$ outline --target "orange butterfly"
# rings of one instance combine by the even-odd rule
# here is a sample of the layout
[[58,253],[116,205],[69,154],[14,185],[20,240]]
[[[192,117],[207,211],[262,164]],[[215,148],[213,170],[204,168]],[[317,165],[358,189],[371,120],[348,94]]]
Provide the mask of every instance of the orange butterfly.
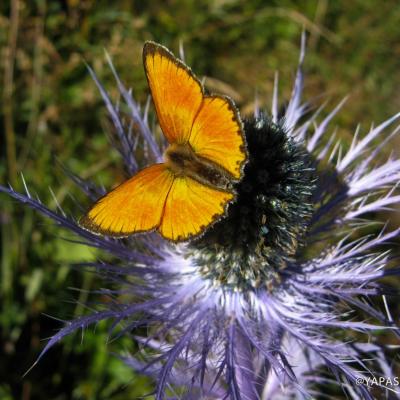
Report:
[[118,237],[122,237],[141,232],[156,230],[165,238],[172,241],[183,241],[201,234],[213,223],[223,216],[229,203],[235,198],[234,183],[241,179],[247,156],[246,146],[241,119],[231,98],[215,95],[205,95],[202,85],[189,68],[165,47],[153,42],[146,42],[143,51],[143,62],[160,126],[169,144],[164,154],[165,162],[145,168],[97,201],[79,222],[83,227],[93,232]]

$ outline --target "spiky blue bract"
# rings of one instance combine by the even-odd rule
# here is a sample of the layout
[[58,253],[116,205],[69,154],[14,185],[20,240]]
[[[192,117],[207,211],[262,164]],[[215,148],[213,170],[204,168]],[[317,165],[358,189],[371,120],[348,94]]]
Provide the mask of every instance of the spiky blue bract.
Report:
[[[351,398],[373,399],[377,396],[399,397],[398,388],[385,385],[371,388],[358,382],[373,375],[393,377],[396,346],[384,347],[375,336],[375,332],[387,331],[389,335],[399,335],[399,330],[387,306],[387,297],[395,293],[380,283],[383,277],[399,275],[400,270],[391,255],[389,244],[400,234],[400,228],[389,231],[384,227],[378,235],[364,235],[363,230],[371,224],[369,213],[385,210],[399,203],[400,160],[392,157],[382,164],[376,164],[376,155],[398,130],[399,113],[365,133],[357,131],[349,148],[342,148],[331,133],[331,121],[343,105],[343,101],[319,123],[320,109],[312,115],[309,105],[301,102],[303,75],[301,69],[304,53],[303,37],[300,64],[291,98],[283,116],[278,113],[278,84],[276,80],[271,117],[264,116],[256,109],[254,121],[246,121],[249,130],[266,125],[285,137],[281,143],[296,147],[283,164],[277,163],[280,157],[269,157],[270,161],[288,167],[287,184],[301,192],[298,208],[304,215],[304,222],[294,215],[296,195],[282,198],[281,188],[274,191],[282,207],[277,218],[268,218],[275,208],[261,208],[266,213],[254,235],[230,248],[218,239],[213,246],[211,234],[200,243],[174,245],[153,234],[136,236],[127,240],[117,240],[92,234],[80,228],[75,219],[67,217],[61,209],[55,213],[29,194],[18,193],[11,188],[0,187],[1,191],[43,214],[80,237],[80,241],[110,254],[113,261],[100,261],[81,265],[95,271],[109,281],[114,290],[100,289],[98,293],[109,298],[96,312],[68,322],[47,344],[39,358],[66,335],[104,320],[111,320],[111,331],[117,336],[133,332],[140,348],[138,354],[121,357],[134,369],[155,379],[155,398],[210,399],[280,399],[317,397],[336,384]],[[147,122],[147,107],[144,114],[120,80],[109,59],[121,95],[130,113],[130,121],[124,117],[90,69],[116,129],[116,145],[130,175],[142,166],[137,155],[145,147],[148,163],[161,160],[164,145],[155,141]],[[262,252],[253,258],[261,234],[267,236],[271,228],[277,229],[276,241],[265,242],[270,256],[263,265]],[[78,185],[92,198],[102,194],[101,190],[73,176]],[[224,226],[235,230],[235,220],[227,218]],[[255,281],[249,276],[262,267],[263,271]],[[305,178],[298,173],[312,168],[313,174]],[[146,337],[138,334],[140,326],[146,328]],[[291,237],[295,246],[285,246]],[[299,163],[291,155],[299,155]],[[233,259],[236,269],[230,268]]]

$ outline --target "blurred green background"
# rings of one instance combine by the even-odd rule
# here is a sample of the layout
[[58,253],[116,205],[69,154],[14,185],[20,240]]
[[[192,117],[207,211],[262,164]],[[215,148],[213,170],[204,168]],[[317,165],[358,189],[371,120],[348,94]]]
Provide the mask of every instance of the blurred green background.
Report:
[[[371,123],[378,123],[400,110],[400,6],[397,0],[330,1],[326,0],[295,1],[231,0],[156,0],[152,1],[36,0],[29,1],[15,0],[0,2],[0,86],[2,106],[0,112],[0,175],[2,183],[11,182],[16,189],[23,190],[19,174],[22,170],[31,190],[37,193],[45,204],[55,207],[49,186],[68,213],[77,217],[81,214],[70,199],[71,195],[85,201],[79,191],[56,165],[54,156],[80,176],[100,182],[109,187],[123,177],[122,163],[103,133],[108,129],[107,114],[99,94],[84,65],[84,60],[93,67],[101,80],[117,100],[117,92],[104,56],[104,48],[109,52],[122,79],[133,91],[136,98],[144,103],[148,94],[141,58],[143,42],[150,39],[161,42],[177,54],[180,42],[184,45],[186,61],[199,77],[208,76],[207,85],[211,90],[231,95],[245,115],[252,114],[256,92],[261,106],[269,108],[275,70],[279,70],[281,100],[289,97],[298,58],[301,31],[304,27],[308,34],[305,95],[309,99],[318,97],[317,103],[329,99],[331,108],[346,94],[352,95],[337,120],[339,136],[348,141],[360,121],[365,132]],[[45,342],[61,325],[46,314],[62,319],[70,319],[81,314],[88,295],[68,288],[95,289],[102,284],[95,276],[68,268],[71,262],[94,259],[95,252],[67,242],[62,237],[64,233],[45,219],[1,195],[0,336],[0,399],[135,399],[151,391],[151,382],[134,374],[110,353],[135,350],[134,343],[128,338],[106,345],[107,327],[103,325],[85,331],[83,341],[78,333],[53,348],[26,377],[21,377],[38,355]]]

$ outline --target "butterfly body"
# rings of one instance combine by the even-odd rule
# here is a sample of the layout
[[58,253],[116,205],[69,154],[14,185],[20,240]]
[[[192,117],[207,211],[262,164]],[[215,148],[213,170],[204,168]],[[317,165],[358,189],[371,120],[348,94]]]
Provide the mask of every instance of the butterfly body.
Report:
[[164,163],[156,164],[143,169],[135,175],[98,200],[80,220],[81,225],[92,232],[117,237],[123,237],[136,233],[156,230],[165,238],[175,242],[184,241],[200,235],[209,227],[225,215],[228,206],[235,198],[234,184],[242,178],[244,166],[247,160],[247,152],[242,123],[238,112],[232,100],[227,97],[216,95],[206,95],[200,82],[183,62],[179,60],[165,47],[153,42],[146,42],[143,51],[144,67],[161,129],[169,144],[164,153]]
[[190,146],[186,144],[171,144],[167,149],[165,153],[165,162],[169,169],[177,176],[186,176],[206,185],[224,190],[232,190],[232,180],[226,172],[216,164],[204,158],[197,156]]

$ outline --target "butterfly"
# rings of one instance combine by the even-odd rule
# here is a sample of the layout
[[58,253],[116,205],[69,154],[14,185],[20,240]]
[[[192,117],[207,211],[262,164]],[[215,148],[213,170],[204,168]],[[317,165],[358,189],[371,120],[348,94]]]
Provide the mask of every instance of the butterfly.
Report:
[[81,226],[92,232],[117,237],[122,237],[141,232],[157,231],[163,237],[174,242],[186,241],[200,235],[209,227],[225,215],[229,204],[234,200],[236,195],[234,185],[243,177],[243,170],[248,157],[243,127],[238,111],[230,98],[219,95],[206,95],[203,86],[188,66],[178,59],[165,47],[154,42],[146,42],[143,49],[143,63],[159,123],[168,145],[164,153],[164,162],[152,165],[141,170],[136,174],[99,199],[79,221]]

